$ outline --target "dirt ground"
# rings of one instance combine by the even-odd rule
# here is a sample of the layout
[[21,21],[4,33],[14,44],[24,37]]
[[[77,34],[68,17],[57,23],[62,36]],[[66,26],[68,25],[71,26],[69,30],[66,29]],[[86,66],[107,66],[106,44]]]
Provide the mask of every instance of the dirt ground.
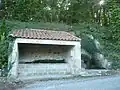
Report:
[[0,80],[0,90],[16,90],[18,88],[24,87],[24,83],[22,81],[16,82],[9,82],[5,80]]

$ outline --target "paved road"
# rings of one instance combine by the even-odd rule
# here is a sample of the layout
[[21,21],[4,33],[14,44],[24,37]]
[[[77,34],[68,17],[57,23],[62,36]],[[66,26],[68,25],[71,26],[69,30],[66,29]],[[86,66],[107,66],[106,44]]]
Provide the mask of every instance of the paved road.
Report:
[[120,76],[116,76],[114,77],[110,77],[95,79],[96,80],[91,79],[87,80],[65,80],[61,81],[63,80],[55,81],[40,82],[42,83],[39,82],[28,86],[26,88],[20,89],[18,90],[120,90]]

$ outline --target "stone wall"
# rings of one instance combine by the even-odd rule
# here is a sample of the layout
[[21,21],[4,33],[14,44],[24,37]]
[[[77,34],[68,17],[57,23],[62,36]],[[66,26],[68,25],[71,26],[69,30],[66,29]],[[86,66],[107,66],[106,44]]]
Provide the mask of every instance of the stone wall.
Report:
[[68,74],[70,73],[70,69],[68,64],[19,64],[18,72],[19,71],[18,73],[19,77],[28,76],[26,77],[34,76],[49,75],[58,75],[63,74],[61,75]]

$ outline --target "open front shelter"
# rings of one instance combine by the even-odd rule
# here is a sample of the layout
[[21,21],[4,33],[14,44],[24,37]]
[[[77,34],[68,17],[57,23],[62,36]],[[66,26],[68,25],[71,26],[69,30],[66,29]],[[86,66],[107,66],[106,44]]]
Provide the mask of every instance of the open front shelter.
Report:
[[80,41],[81,39],[77,37],[70,33],[63,31],[53,31],[49,30],[33,29],[21,29],[23,30],[18,30],[12,31],[14,32],[10,34],[10,37],[14,38],[12,42],[10,44],[12,43],[12,51],[9,57],[9,65],[12,65],[12,67],[9,73],[12,77],[20,78],[23,77],[37,77],[47,75],[75,75],[79,74],[79,73],[81,69],[81,45]]

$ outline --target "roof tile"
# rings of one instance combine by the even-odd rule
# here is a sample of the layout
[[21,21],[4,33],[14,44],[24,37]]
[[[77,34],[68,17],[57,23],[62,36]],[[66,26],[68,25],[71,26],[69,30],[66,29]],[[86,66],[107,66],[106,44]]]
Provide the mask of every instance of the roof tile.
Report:
[[72,34],[69,33],[64,31],[56,31],[48,30],[34,29],[20,29],[22,30],[18,30],[14,31],[11,35],[13,36],[11,37],[20,38],[24,38],[35,39],[39,39],[54,40],[58,40],[73,41],[80,41],[80,38],[77,37]]

